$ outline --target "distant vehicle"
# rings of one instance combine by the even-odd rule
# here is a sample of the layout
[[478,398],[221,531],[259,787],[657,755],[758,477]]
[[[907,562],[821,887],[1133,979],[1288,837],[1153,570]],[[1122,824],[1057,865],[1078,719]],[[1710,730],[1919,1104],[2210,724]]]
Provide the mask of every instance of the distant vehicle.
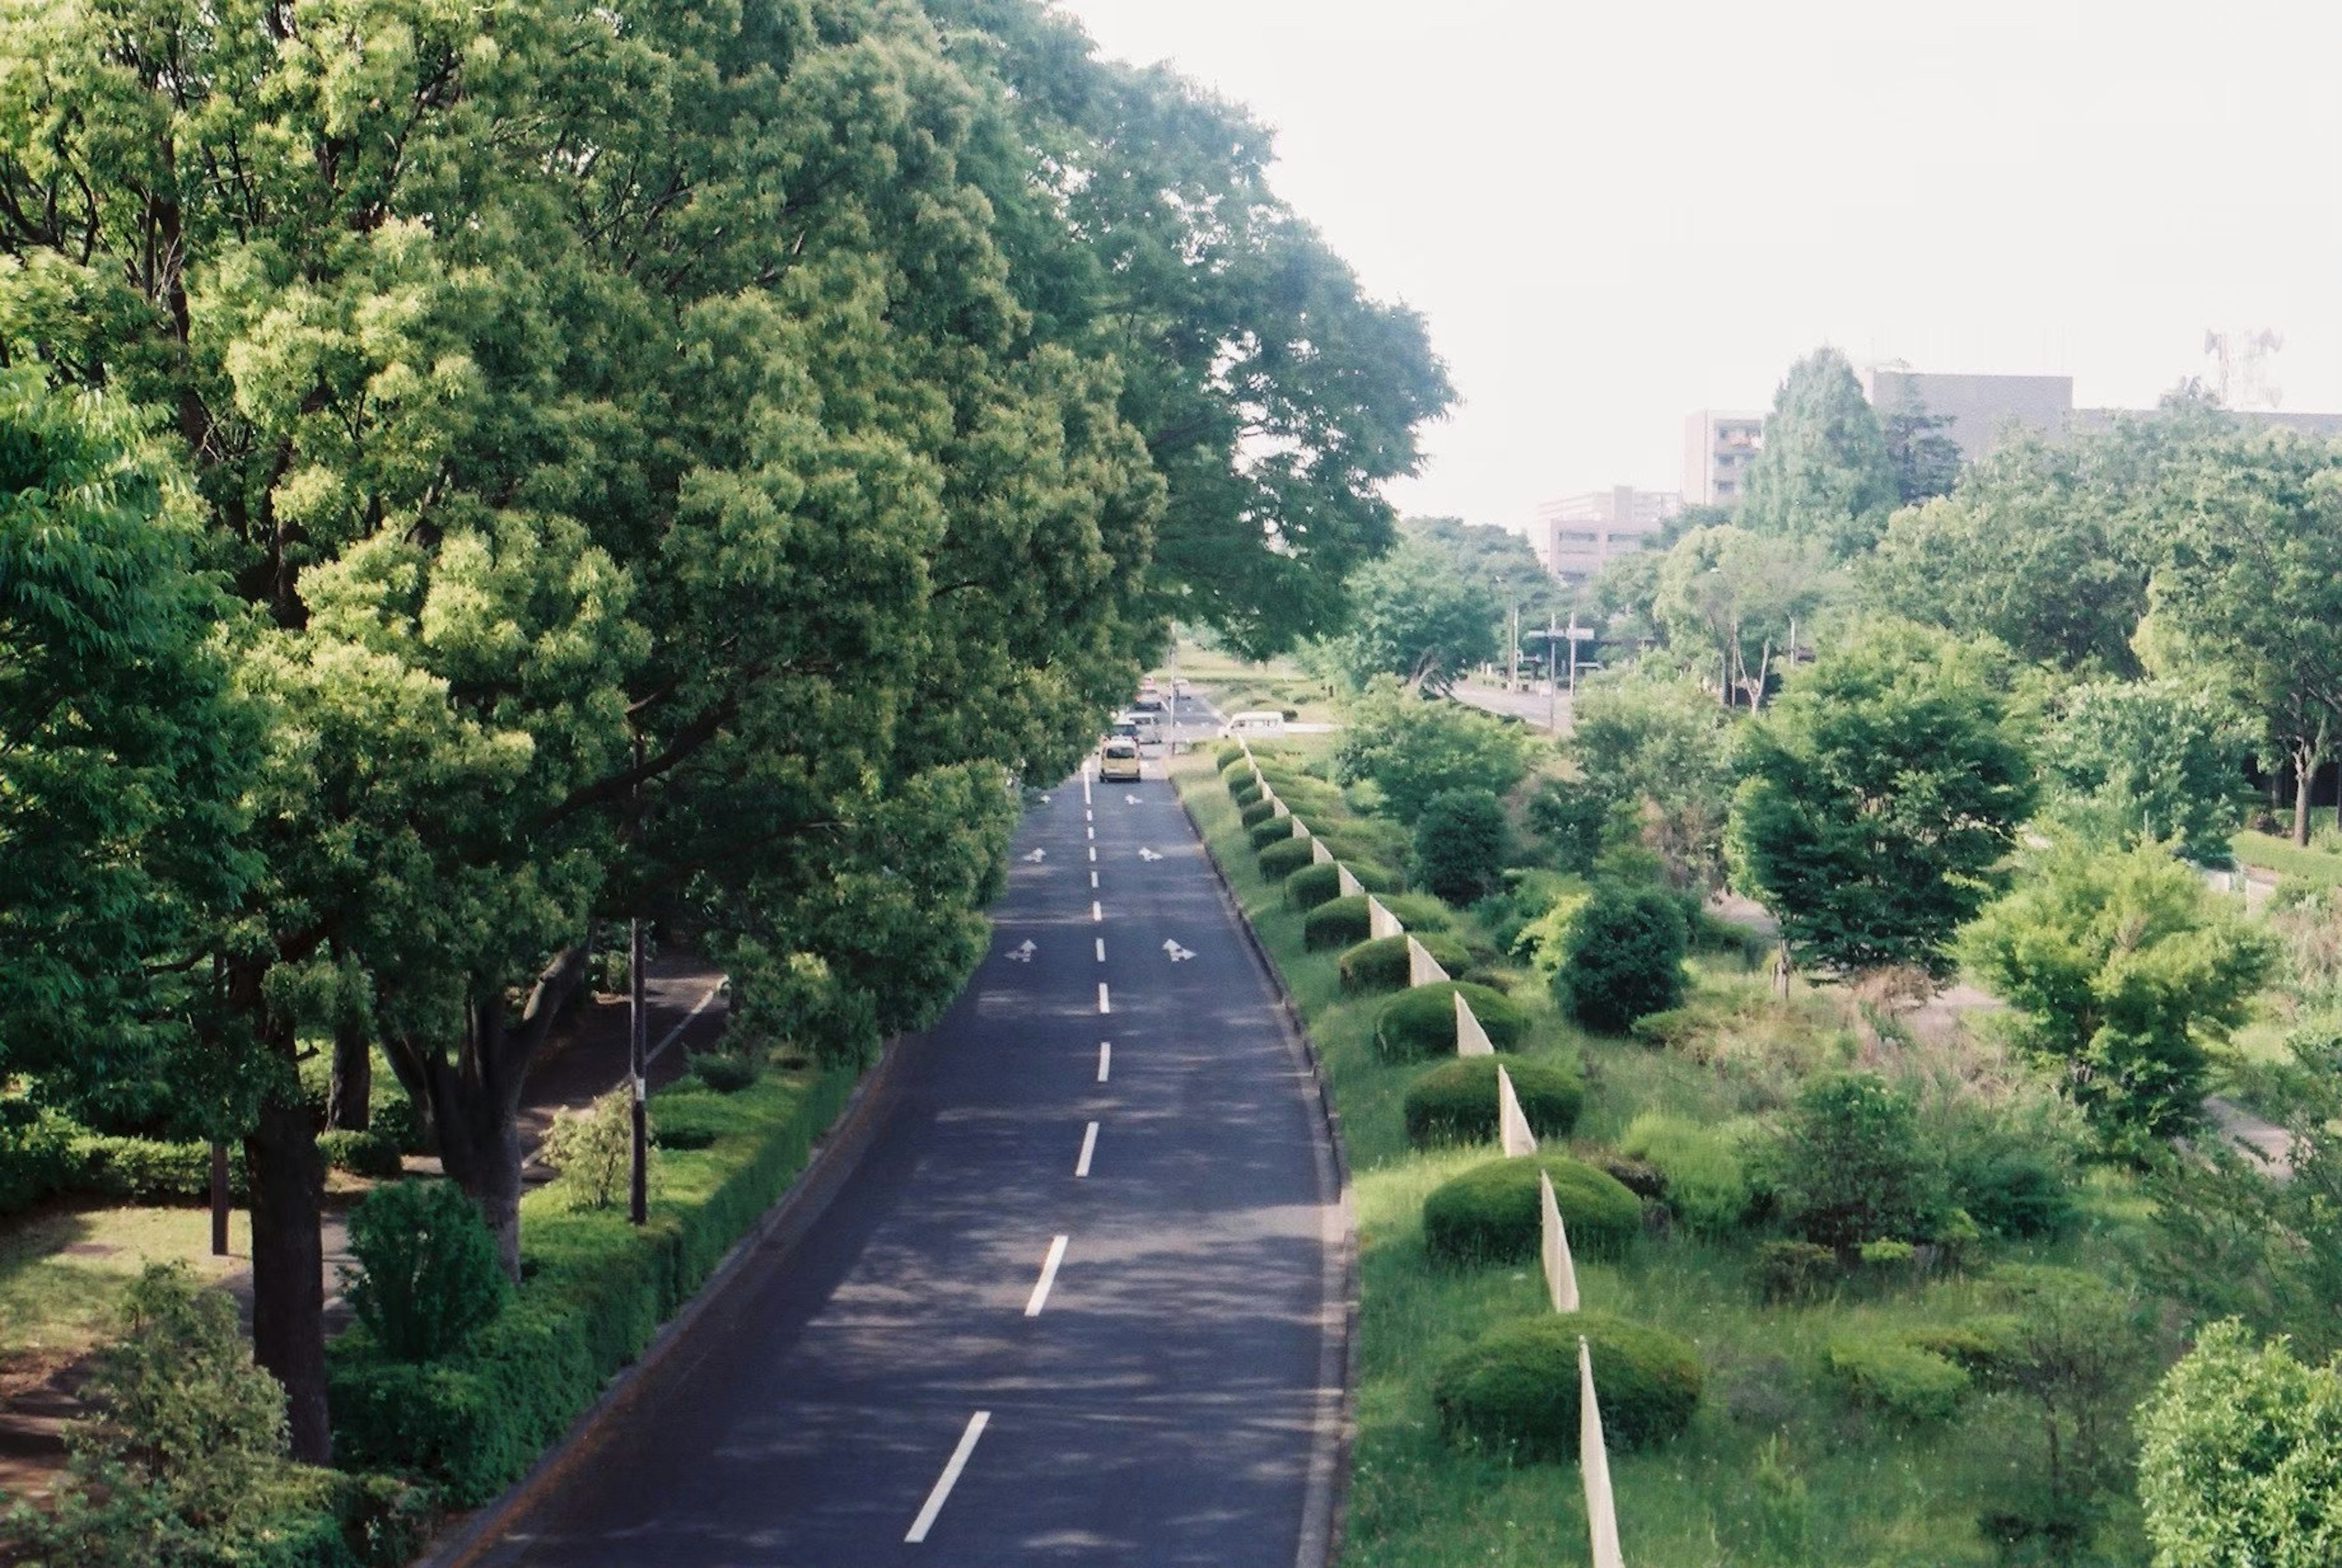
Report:
[[1142,764],[1137,742],[1117,736],[1104,743],[1099,753],[1099,776],[1102,781],[1121,781],[1135,782],[1142,779]]
[[1140,709],[1134,709],[1118,715],[1116,722],[1116,734],[1121,734],[1126,724],[1129,725],[1129,736],[1143,744],[1159,744],[1163,738],[1160,720],[1156,714]]
[[1116,716],[1109,726],[1108,733],[1109,737],[1127,739],[1136,743],[1137,736],[1137,723],[1135,715],[1125,714]]
[[1276,710],[1252,710],[1236,713],[1223,725],[1220,734],[1224,738],[1271,739],[1281,738],[1285,733],[1286,720],[1282,712]]
[[1135,699],[1130,709],[1135,712],[1159,713],[1165,711],[1166,704],[1162,696],[1150,693],[1144,693]]

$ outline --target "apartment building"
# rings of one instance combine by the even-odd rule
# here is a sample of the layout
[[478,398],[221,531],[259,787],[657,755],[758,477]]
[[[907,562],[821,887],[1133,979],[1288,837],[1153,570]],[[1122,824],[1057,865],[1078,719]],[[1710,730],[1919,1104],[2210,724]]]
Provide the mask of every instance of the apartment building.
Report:
[[1763,442],[1764,413],[1703,409],[1686,416],[1681,500],[1687,504],[1735,504],[1746,492],[1747,468]]
[[1564,581],[1577,582],[1593,576],[1611,557],[1643,548],[1683,506],[1683,497],[1676,493],[1641,491],[1628,485],[1545,502],[1538,506],[1533,543],[1549,572]]

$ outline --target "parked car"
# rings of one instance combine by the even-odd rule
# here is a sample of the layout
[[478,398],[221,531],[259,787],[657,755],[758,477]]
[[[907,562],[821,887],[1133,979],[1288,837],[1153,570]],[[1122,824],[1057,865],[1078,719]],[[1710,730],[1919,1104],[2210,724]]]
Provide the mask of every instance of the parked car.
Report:
[[1105,742],[1099,751],[1099,778],[1103,781],[1137,782],[1142,776],[1142,766],[1138,744],[1132,739],[1115,737]]

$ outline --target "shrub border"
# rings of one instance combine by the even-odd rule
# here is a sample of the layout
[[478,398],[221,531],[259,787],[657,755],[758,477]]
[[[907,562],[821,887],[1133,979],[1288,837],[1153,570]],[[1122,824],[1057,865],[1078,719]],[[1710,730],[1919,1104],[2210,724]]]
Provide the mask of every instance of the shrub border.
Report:
[[1185,791],[1175,777],[1167,781],[1203,852],[1223,906],[1243,935],[1245,947],[1270,987],[1287,1043],[1307,1066],[1331,1152],[1341,1234],[1326,1251],[1319,1379],[1321,1389],[1338,1378],[1338,1393],[1330,1421],[1321,1404],[1306,1489],[1297,1568],[1325,1568],[1341,1557],[1356,1427],[1356,1392],[1358,1381],[1360,1276],[1355,1193],[1339,1115],[1320,1055],[1276,963],[1255,929]]
[[900,1096],[899,1068],[914,1035],[887,1043],[877,1064],[860,1078],[836,1118],[816,1139],[812,1155],[778,1200],[736,1242],[695,1293],[653,1335],[637,1358],[609,1379],[597,1397],[519,1480],[433,1542],[413,1568],[468,1568],[505,1537],[609,1437],[622,1418],[657,1380],[668,1361],[706,1313],[728,1294],[752,1264],[788,1254],[826,1211],[872,1147],[885,1111]]

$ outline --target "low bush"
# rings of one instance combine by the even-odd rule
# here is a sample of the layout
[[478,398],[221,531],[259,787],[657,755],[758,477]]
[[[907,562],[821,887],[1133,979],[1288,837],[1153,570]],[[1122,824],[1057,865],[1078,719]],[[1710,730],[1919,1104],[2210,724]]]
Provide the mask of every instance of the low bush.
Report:
[[1248,845],[1256,852],[1276,844],[1286,842],[1299,842],[1293,831],[1291,817],[1266,819],[1247,828]]
[[1236,775],[1231,778],[1229,786],[1232,798],[1241,813],[1249,812],[1263,804],[1265,792],[1261,784],[1249,779],[1247,775]]
[[1812,1301],[1834,1288],[1845,1277],[1835,1251],[1803,1240],[1787,1239],[1764,1242],[1756,1251],[1753,1272],[1762,1298],[1768,1303]]
[[1223,770],[1232,765],[1242,765],[1246,757],[1244,747],[1232,743],[1221,745],[1215,753],[1216,766]]
[[1424,1202],[1422,1218],[1426,1249],[1435,1259],[1456,1264],[1506,1263],[1536,1256],[1541,1231],[1537,1173],[1542,1168],[1551,1180],[1573,1249],[1592,1253],[1620,1252],[1641,1231],[1642,1203],[1632,1193],[1608,1174],[1566,1155],[1543,1153],[1500,1159],[1474,1167],[1436,1188]]
[[1314,848],[1309,841],[1287,835],[1257,846],[1256,860],[1263,875],[1270,881],[1280,881],[1313,863]]
[[1574,1459],[1580,1438],[1578,1341],[1586,1342],[1606,1443],[1614,1451],[1632,1451],[1666,1441],[1685,1430],[1697,1406],[1704,1381],[1693,1345],[1671,1333],[1597,1313],[1526,1317],[1500,1324],[1446,1363],[1435,1376],[1433,1397],[1442,1432],[1449,1440],[1523,1462]]
[[1413,987],[1385,1003],[1376,1019],[1375,1040],[1377,1054],[1387,1063],[1419,1061],[1456,1054],[1456,1024],[1452,995],[1463,994],[1496,1051],[1510,1051],[1526,1033],[1527,1016],[1518,1004],[1498,992],[1466,982],[1450,981]]
[[1933,1237],[1943,1213],[1940,1172],[1918,1134],[1916,1104],[1908,1094],[1873,1073],[1837,1073],[1809,1081],[1792,1106],[1774,1147],[1767,1153],[1767,1174],[1790,1223],[1806,1240],[1846,1253],[1867,1240],[1922,1241]]
[[[1413,1080],[1404,1096],[1403,1114],[1408,1142],[1415,1146],[1495,1142],[1498,1134],[1496,1057],[1460,1058],[1432,1067]],[[1573,1064],[1529,1059],[1504,1063],[1532,1132],[1541,1139],[1564,1139],[1574,1129],[1583,1106],[1584,1080]]]
[[1610,1034],[1623,1033],[1638,1018],[1675,1007],[1684,996],[1686,925],[1682,901],[1667,890],[1601,884],[1572,918],[1564,940],[1562,964],[1554,981],[1555,995],[1571,1016],[1588,1028]]
[[1446,930],[1456,923],[1456,917],[1447,906],[1426,893],[1394,893],[1383,900],[1403,925],[1419,936],[1427,932]]
[[[1294,873],[1286,883],[1286,900],[1298,909],[1312,910],[1340,898],[1338,872],[1334,864],[1306,866]],[[1371,863],[1352,859],[1344,861],[1362,887],[1378,895],[1388,894],[1393,885],[1392,876],[1381,867]],[[1364,939],[1366,928],[1364,897],[1353,894],[1343,900],[1346,908],[1355,904],[1357,935],[1353,941]],[[1349,945],[1329,942],[1312,945]]]
[[761,1074],[761,1062],[753,1051],[734,1049],[695,1052],[691,1054],[689,1064],[694,1076],[709,1090],[718,1094],[736,1094],[756,1083]]
[[1969,1373],[1950,1359],[1897,1338],[1873,1334],[1843,1334],[1831,1338],[1824,1355],[1823,1371],[1826,1383],[1846,1402],[1898,1424],[1913,1426],[1939,1423],[1952,1418],[1970,1386]]
[[[1344,951],[1339,961],[1340,984],[1347,992],[1373,992],[1403,988],[1408,984],[1409,958],[1406,934],[1370,939]],[[1444,934],[1435,933],[1417,938],[1434,959],[1453,974],[1459,974],[1472,964],[1469,951],[1460,943]]]
[[[1256,798],[1253,803],[1243,805],[1240,813],[1242,824],[1247,830],[1257,830],[1272,821],[1283,821],[1278,815],[1276,803],[1264,798]],[[1289,835],[1289,823],[1286,829]]]
[[1621,1153],[1654,1166],[1664,1183],[1664,1201],[1672,1214],[1689,1228],[1708,1234],[1722,1234],[1743,1223],[1752,1198],[1739,1137],[1733,1132],[1662,1113],[1646,1112],[1636,1116],[1618,1143]]
[[806,1162],[812,1140],[834,1118],[852,1086],[853,1074],[837,1070],[808,1081],[768,1077],[737,1095],[721,1097],[681,1085],[653,1097],[654,1122],[716,1130],[709,1148],[675,1154],[646,1226],[631,1226],[621,1212],[571,1212],[556,1195],[537,1193],[524,1201],[526,1278],[505,1310],[454,1355],[416,1364],[391,1357],[361,1323],[329,1345],[335,1453],[340,1463],[428,1478],[455,1507],[476,1506],[519,1476],[598,1394],[608,1377],[637,1357],[657,1325],[698,1287],[729,1248],[783,1192]]
[[356,1263],[345,1292],[354,1313],[386,1354],[409,1362],[435,1360],[453,1353],[503,1310],[511,1293],[494,1239],[476,1206],[451,1183],[405,1180],[377,1188],[351,1209],[348,1219],[350,1247]]
[[399,1141],[380,1131],[329,1130],[319,1134],[318,1146],[325,1164],[331,1168],[370,1178],[396,1179],[403,1171]]
[[1433,795],[1415,824],[1413,864],[1418,884],[1437,896],[1458,904],[1471,904],[1501,886],[1506,854],[1508,831],[1502,805],[1494,794],[1485,791],[1457,790]]
[[1905,1344],[1953,1363],[1975,1377],[1982,1377],[1989,1373],[2006,1353],[2017,1331],[2016,1319],[2005,1316],[1984,1316],[1956,1324],[1924,1326],[1905,1331],[1900,1337]]

